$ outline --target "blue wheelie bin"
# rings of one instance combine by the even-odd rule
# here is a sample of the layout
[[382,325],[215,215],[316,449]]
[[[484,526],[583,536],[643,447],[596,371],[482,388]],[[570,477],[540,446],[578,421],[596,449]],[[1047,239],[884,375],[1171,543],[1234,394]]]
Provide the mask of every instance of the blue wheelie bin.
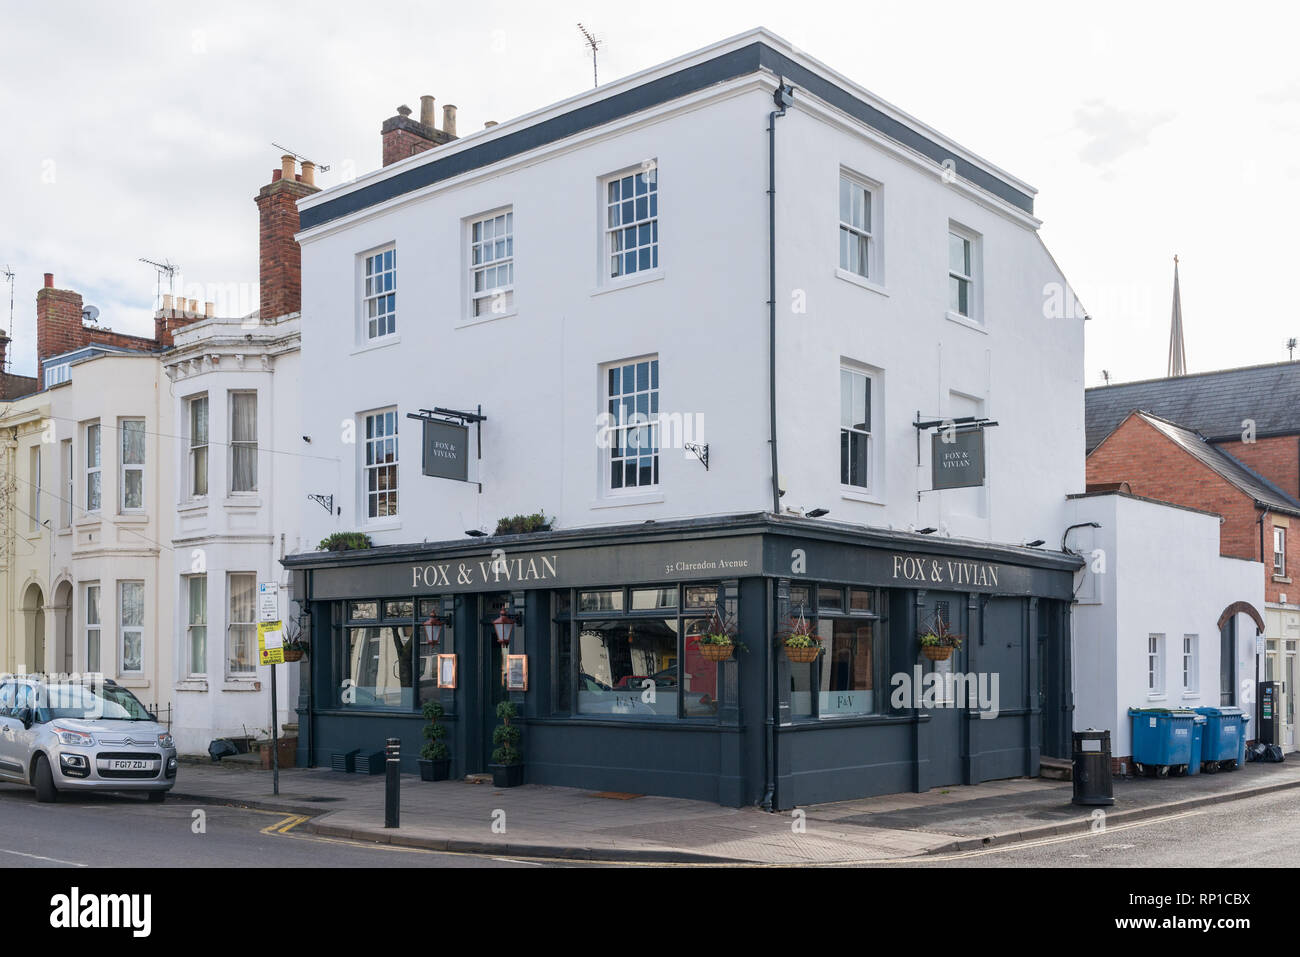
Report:
[[1215,707],[1206,706],[1195,709],[1198,714],[1206,717],[1207,722],[1202,758],[1207,772],[1223,769],[1228,770],[1234,769],[1244,762],[1244,749],[1246,737],[1246,727],[1249,717],[1241,708],[1229,706]]
[[1195,714],[1193,721],[1191,750],[1189,760],[1185,768],[1185,773],[1189,775],[1200,773],[1202,768],[1204,737],[1208,718],[1200,714]]
[[1128,713],[1131,719],[1133,759],[1140,773],[1154,774],[1159,777],[1167,776],[1172,769],[1184,769],[1191,763],[1194,733],[1197,714],[1189,709],[1130,708]]

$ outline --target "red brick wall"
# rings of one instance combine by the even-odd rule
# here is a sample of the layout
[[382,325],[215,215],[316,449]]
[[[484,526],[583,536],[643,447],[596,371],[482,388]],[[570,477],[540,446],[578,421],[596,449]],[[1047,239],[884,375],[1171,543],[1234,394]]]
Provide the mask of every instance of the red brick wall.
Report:
[[1131,415],[1087,457],[1085,465],[1088,484],[1128,482],[1133,494],[1217,513],[1225,518],[1220,530],[1220,550],[1223,555],[1259,560],[1259,527],[1256,522],[1257,512],[1252,499],[1174,443],[1166,436],[1136,415]]
[[386,166],[412,155],[430,149],[437,144],[424,137],[405,129],[395,129],[382,132],[382,165]]
[[120,333],[85,325],[82,319],[83,300],[80,294],[69,290],[58,289],[48,286],[37,290],[37,327],[38,385],[44,387],[44,365],[46,359],[92,344],[104,344],[134,349],[153,350],[158,346],[154,339]]
[[1300,436],[1280,436],[1261,439],[1251,443],[1239,441],[1218,443],[1219,447],[1271,481],[1293,496],[1300,497]]
[[294,237],[300,226],[297,200],[318,191],[318,187],[304,184],[297,179],[289,180],[273,174],[273,181],[261,189],[255,199],[259,212],[260,306],[260,317],[269,319],[301,311],[301,251]]

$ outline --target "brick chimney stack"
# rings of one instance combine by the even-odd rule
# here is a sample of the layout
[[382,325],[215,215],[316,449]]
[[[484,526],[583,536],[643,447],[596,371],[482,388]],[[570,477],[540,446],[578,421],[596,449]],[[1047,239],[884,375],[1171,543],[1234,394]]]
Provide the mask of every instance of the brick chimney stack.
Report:
[[259,211],[260,289],[260,316],[263,321],[301,311],[301,251],[294,237],[300,224],[297,201],[320,190],[314,183],[314,166],[304,170],[304,175],[297,174],[295,157],[287,154],[281,158],[281,168],[273,171],[270,183],[262,188],[255,198]]
[[456,139],[455,106],[444,106],[444,129],[436,129],[434,96],[426,95],[421,97],[420,121],[412,119],[410,108],[404,105],[398,107],[395,115],[384,122],[381,128],[382,146],[382,165],[386,167],[400,160]]
[[37,292],[37,326],[38,382],[44,383],[44,362],[47,358],[67,352],[86,343],[83,331],[83,300],[81,295],[73,291],[54,288],[54,275],[47,272],[44,276],[44,286]]

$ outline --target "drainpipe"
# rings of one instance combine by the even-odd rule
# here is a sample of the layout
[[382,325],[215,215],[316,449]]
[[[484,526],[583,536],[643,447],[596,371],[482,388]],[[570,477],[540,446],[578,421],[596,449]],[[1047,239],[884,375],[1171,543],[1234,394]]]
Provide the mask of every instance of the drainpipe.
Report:
[[778,462],[776,404],[776,309],[775,298],[776,276],[775,186],[775,118],[785,116],[787,107],[793,103],[793,87],[785,83],[783,78],[778,78],[778,87],[774,94],[774,99],[777,109],[769,113],[768,137],[769,141],[769,181],[768,196],[769,204],[769,390],[772,508],[773,515],[780,515],[780,496]]

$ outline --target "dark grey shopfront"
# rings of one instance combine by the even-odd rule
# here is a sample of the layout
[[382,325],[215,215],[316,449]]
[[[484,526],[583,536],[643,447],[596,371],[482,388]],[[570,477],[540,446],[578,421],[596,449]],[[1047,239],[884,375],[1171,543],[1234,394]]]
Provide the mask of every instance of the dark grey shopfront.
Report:
[[[874,531],[816,520],[749,515],[299,556],[286,559],[310,622],[309,693],[302,705],[299,763],[328,767],[336,752],[381,750],[386,737],[400,737],[405,770],[414,771],[423,723],[418,710],[430,698],[444,704],[455,777],[487,769],[495,703],[508,696],[522,715],[526,781],[598,790],[681,796],[735,806],[762,804],[778,809],[837,799],[1036,774],[1040,755],[1065,756],[1070,728],[1069,607],[1075,558],[1059,553]],[[693,639],[715,611],[733,619],[747,651],[720,665],[705,661]],[[519,623],[507,653],[527,656],[528,690],[506,691],[491,622],[505,610]],[[792,663],[774,638],[801,616],[822,635],[826,651],[816,663]],[[948,662],[934,664],[921,656],[917,629],[937,616],[967,640]],[[438,687],[438,655],[455,655],[456,688]],[[429,621],[445,622],[440,643],[431,646]]]

